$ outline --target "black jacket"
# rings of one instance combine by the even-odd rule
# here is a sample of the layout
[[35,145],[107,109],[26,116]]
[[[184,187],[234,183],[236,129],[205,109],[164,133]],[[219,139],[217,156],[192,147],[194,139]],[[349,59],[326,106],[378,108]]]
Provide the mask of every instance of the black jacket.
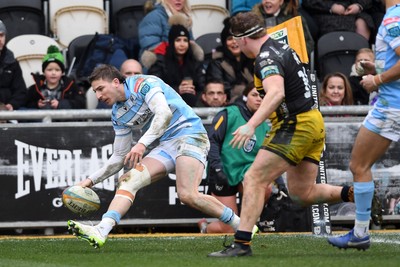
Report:
[[200,96],[204,86],[205,73],[202,62],[192,59],[183,63],[182,65],[178,65],[177,63],[168,61],[167,57],[163,55],[157,55],[157,60],[151,67],[148,71],[148,74],[157,76],[173,88],[179,93],[179,86],[184,78],[188,77],[192,78],[195,89],[197,94],[196,96],[189,94],[181,95],[187,104],[192,107],[196,106],[199,95]]
[[[73,80],[64,75],[61,80],[61,88],[60,88],[56,98],[59,102],[58,109],[82,109],[86,108],[86,98],[84,92],[75,84]],[[35,81],[35,84],[29,87],[27,96],[26,107],[38,109],[38,99],[47,99],[43,92],[46,90],[45,79],[44,75],[40,74],[31,73]]]
[[[225,91],[229,99],[231,99],[234,87],[239,85],[244,86],[253,81],[253,66],[254,60],[248,58],[242,53],[240,62],[239,63],[229,50],[223,46],[219,46],[212,56],[212,60],[208,65],[206,73],[206,81],[219,80],[223,81],[224,85]],[[240,91],[238,95],[242,95]]]
[[22,71],[18,61],[15,58],[13,53],[5,47],[4,47],[0,54],[0,102],[7,104],[12,104],[14,111],[25,105],[25,102],[27,90],[25,82],[23,78]]

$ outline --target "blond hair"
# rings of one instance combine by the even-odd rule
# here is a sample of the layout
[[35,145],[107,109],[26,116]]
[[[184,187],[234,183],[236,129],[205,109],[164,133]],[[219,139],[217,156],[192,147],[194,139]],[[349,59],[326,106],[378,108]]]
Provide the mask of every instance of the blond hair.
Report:
[[[166,8],[173,14],[177,13],[178,11],[175,10],[170,4],[168,0],[157,0],[157,4],[158,3],[162,5]],[[188,0],[185,0],[183,8],[181,12],[187,15],[188,16],[190,16],[191,12],[191,7]]]

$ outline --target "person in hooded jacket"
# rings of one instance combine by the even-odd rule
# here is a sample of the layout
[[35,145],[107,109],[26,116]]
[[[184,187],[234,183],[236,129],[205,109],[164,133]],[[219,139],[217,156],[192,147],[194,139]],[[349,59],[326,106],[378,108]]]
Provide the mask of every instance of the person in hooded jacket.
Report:
[[189,31],[182,25],[176,24],[171,26],[168,43],[162,43],[155,51],[157,58],[156,62],[149,67],[148,74],[150,75],[154,75],[160,78],[177,91],[189,106],[195,107],[203,89],[205,82],[205,71],[202,62],[203,51],[201,50],[199,54],[193,50],[199,47],[192,42],[191,43]]
[[65,68],[64,59],[58,48],[53,45],[49,46],[46,54],[43,59],[42,68],[43,74],[36,73],[32,73],[35,83],[31,86],[28,89],[26,108],[31,109],[84,109],[86,106],[86,100],[84,92],[76,85],[72,79],[64,75]]
[[224,80],[225,90],[229,103],[233,103],[236,98],[242,95],[243,90],[247,84],[253,81],[253,60],[246,57],[241,51],[236,41],[230,32],[229,17],[224,20],[224,27],[221,33],[221,44],[212,55],[212,59],[207,66],[206,75],[206,80]]
[[0,103],[4,103],[4,109],[10,111],[18,109],[25,104],[26,92],[26,86],[19,63],[15,58],[13,52],[8,49],[6,45],[6,40],[7,30],[5,25],[0,19]]

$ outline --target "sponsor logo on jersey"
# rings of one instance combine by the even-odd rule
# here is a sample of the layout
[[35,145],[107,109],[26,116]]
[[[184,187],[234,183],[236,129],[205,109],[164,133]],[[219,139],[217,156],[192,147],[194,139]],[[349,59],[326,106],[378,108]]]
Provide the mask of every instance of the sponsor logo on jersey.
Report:
[[269,76],[271,75],[278,74],[279,74],[279,70],[277,66],[275,65],[271,65],[273,66],[267,66],[261,69],[261,78],[264,79]]
[[269,56],[269,51],[263,51],[265,52],[261,52],[259,55],[260,58],[268,58]]

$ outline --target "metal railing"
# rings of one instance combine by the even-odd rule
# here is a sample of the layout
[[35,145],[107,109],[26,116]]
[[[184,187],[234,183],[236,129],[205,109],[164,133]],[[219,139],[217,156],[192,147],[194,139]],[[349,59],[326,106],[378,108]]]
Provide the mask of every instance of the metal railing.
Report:
[[[80,121],[85,120],[106,120],[110,119],[111,109],[78,109],[80,110],[72,109],[67,110],[27,110],[5,111],[0,111],[0,120],[8,120],[36,121],[40,120],[46,123],[50,123],[56,120]],[[321,106],[321,111],[326,121],[361,121],[372,107],[373,106]],[[193,108],[197,115],[198,115],[202,118],[204,122],[209,122],[221,108]]]

